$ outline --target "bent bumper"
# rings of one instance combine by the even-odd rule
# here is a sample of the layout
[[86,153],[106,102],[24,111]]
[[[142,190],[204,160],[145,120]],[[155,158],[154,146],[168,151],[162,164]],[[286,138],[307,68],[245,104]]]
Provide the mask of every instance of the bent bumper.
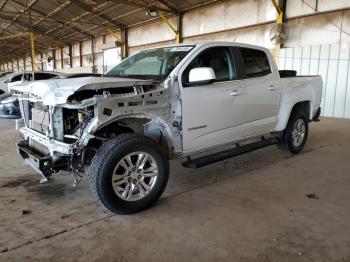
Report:
[[53,161],[51,156],[44,156],[37,152],[34,152],[29,146],[28,142],[27,141],[23,141],[17,144],[17,150],[20,156],[24,159],[25,163],[32,167],[35,171],[41,175],[41,183],[46,182],[51,174],[52,174],[52,165]]

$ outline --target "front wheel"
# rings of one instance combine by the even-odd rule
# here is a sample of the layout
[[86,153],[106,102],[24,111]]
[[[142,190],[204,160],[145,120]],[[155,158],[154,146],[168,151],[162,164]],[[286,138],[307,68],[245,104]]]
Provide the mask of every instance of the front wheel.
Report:
[[160,146],[147,137],[135,134],[123,134],[103,144],[93,159],[90,171],[90,182],[92,190],[96,195],[102,205],[110,211],[119,214],[132,214],[143,210],[154,204],[159,198],[163,192],[167,184],[169,173],[169,162]]
[[308,120],[304,113],[300,111],[295,111],[291,116],[287,125],[287,127],[284,132],[278,143],[278,147],[283,151],[288,152],[295,154],[299,153],[304,147],[306,143],[308,135]]

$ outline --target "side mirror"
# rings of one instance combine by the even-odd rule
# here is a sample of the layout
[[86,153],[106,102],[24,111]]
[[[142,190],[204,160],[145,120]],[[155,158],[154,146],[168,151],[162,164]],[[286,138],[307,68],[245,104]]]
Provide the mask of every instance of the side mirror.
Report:
[[209,67],[202,67],[198,68],[195,68],[190,71],[189,76],[189,84],[192,85],[204,85],[213,83],[216,79],[215,73],[213,69]]

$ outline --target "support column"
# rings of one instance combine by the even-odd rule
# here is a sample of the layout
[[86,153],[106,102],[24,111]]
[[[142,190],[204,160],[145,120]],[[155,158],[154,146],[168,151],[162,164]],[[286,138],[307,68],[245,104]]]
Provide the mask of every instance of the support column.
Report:
[[64,56],[63,49],[61,46],[60,51],[61,65],[61,69],[65,68],[64,67],[64,61],[63,54]]
[[83,50],[83,42],[79,42],[79,55],[80,67],[83,67],[83,56],[82,52]]
[[35,48],[34,39],[34,35],[31,31],[31,33],[29,33],[30,37],[31,47],[31,55],[32,71],[35,71]]
[[94,47],[94,38],[92,38],[91,41],[91,46],[92,62],[92,73],[97,73],[97,68],[95,66],[95,62]]
[[43,57],[43,53],[40,53],[41,65],[41,69],[43,72],[44,68]]
[[53,65],[53,69],[56,70],[57,69],[56,56],[56,50],[55,48],[52,52]]
[[69,64],[71,69],[73,66],[73,58],[72,55],[73,57],[72,50],[72,45],[69,45]]
[[183,41],[183,13],[181,12],[179,12],[177,18],[177,23],[178,39],[178,43],[182,43]]
[[129,56],[128,39],[128,30],[127,28],[123,28],[122,30],[121,28],[121,39],[123,44],[122,47],[122,59],[124,59],[128,57]]

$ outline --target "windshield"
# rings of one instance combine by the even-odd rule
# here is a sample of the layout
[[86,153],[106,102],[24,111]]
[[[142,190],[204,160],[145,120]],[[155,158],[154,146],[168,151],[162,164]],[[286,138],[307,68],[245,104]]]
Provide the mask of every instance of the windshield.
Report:
[[132,56],[124,60],[118,65],[113,68],[105,74],[105,76],[114,77],[132,78],[139,79],[151,79],[155,80],[162,81],[166,78],[181,61],[193,48],[193,46],[179,46],[175,47],[168,47],[149,50],[143,51]]

